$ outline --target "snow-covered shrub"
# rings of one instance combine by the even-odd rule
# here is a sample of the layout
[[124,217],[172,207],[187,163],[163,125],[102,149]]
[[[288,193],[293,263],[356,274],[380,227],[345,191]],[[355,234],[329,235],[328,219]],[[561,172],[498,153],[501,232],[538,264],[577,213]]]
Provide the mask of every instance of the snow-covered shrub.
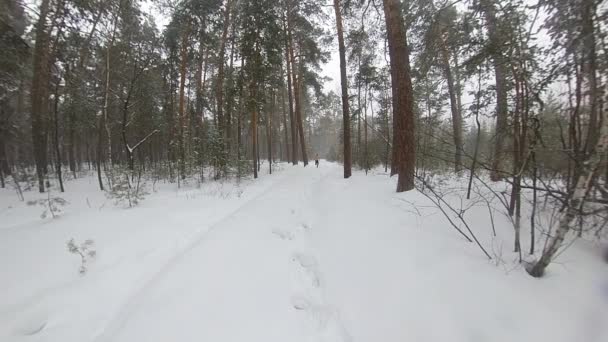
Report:
[[67,243],[67,247],[69,252],[76,255],[80,256],[81,261],[81,265],[79,268],[79,274],[85,274],[87,270],[87,264],[89,260],[96,257],[96,252],[94,249],[94,241],[90,239],[85,240],[84,242],[78,245],[72,237]]
[[141,178],[141,174],[138,175],[136,179],[132,182],[132,177],[129,176],[129,172],[115,172],[113,177],[111,188],[106,193],[106,197],[113,199],[116,205],[125,204],[130,208],[139,204],[145,197],[148,193],[146,190],[146,184]]
[[26,202],[29,206],[37,205],[42,206],[43,210],[42,214],[40,215],[42,219],[46,218],[50,214],[54,218],[58,217],[63,211],[61,208],[70,203],[64,199],[60,197],[52,197],[49,190],[47,193],[48,197],[44,199],[32,200]]

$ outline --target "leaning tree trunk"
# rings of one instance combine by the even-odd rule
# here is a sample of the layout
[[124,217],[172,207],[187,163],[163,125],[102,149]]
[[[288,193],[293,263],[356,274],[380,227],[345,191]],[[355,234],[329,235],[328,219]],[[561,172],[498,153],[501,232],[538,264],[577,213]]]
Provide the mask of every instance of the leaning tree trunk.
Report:
[[608,148],[608,113],[604,112],[600,118],[601,126],[598,130],[599,137],[593,154],[588,154],[582,164],[582,170],[578,173],[574,183],[574,187],[559,221],[555,233],[549,237],[540,259],[527,269],[528,273],[534,277],[539,277],[543,276],[546,268],[551,262],[562,245],[566,236],[581,213],[584,202],[586,198],[592,190],[595,180],[599,173],[605,161]]
[[393,142],[392,167],[391,174],[398,174],[397,193],[414,189],[415,169],[415,129],[413,103],[413,92],[410,74],[409,55],[406,38],[406,30],[404,25],[399,0],[383,0],[388,39],[390,62],[393,102]]
[[39,17],[35,29],[35,33],[36,39],[33,54],[33,73],[31,95],[31,123],[34,155],[38,181],[39,190],[42,194],[45,190],[44,180],[46,167],[46,139],[48,102],[49,70],[49,51],[50,47],[49,34],[47,31],[47,17],[49,13],[49,0],[42,0],[39,9]]
[[346,70],[346,58],[345,56],[346,52],[343,34],[343,27],[340,6],[340,0],[334,0],[334,5],[338,38],[340,61],[341,88],[343,128],[344,165],[344,178],[349,178],[352,174],[352,158],[350,132],[350,120],[347,77]]

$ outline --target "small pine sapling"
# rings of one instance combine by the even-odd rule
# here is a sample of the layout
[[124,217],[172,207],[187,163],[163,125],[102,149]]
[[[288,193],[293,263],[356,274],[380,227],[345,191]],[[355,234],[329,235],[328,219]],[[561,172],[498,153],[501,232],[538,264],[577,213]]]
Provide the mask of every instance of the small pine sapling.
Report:
[[84,242],[79,245],[78,246],[73,238],[67,242],[67,247],[69,252],[76,255],[80,256],[81,261],[81,265],[79,268],[79,274],[84,275],[87,271],[87,264],[90,259],[94,259],[96,256],[96,252],[94,249],[94,241],[90,239],[85,240]]
[[47,198],[43,199],[33,200],[27,201],[27,205],[34,206],[32,205],[37,205],[41,206],[44,210],[40,216],[43,219],[47,218],[49,213],[53,219],[56,218],[63,212],[62,208],[70,203],[64,199],[60,197],[52,197],[49,190],[47,193]]
[[105,194],[109,198],[114,199],[116,205],[123,203],[128,205],[129,209],[137,205],[142,201],[148,193],[145,188],[145,182],[142,182],[140,171],[134,185],[128,172],[118,172],[112,182],[112,188]]

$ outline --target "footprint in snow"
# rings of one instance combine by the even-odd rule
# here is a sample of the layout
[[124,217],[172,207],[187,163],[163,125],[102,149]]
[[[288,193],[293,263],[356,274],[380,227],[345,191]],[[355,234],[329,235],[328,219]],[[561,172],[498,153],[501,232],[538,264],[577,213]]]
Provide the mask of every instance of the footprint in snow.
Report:
[[307,310],[311,309],[312,305],[310,299],[304,296],[300,295],[293,295],[291,299],[291,303],[294,309],[299,310]]
[[296,295],[291,298],[291,303],[295,310],[301,311],[307,314],[309,324],[312,329],[315,336],[314,340],[333,342],[351,342],[352,338],[343,325],[338,312],[330,306],[317,304],[307,297],[302,295]]
[[24,321],[22,326],[18,328],[16,332],[20,335],[27,336],[32,336],[38,334],[43,331],[46,327],[49,322],[45,319],[35,319],[33,318],[25,322]]
[[306,275],[310,282],[313,287],[318,288],[321,286],[321,278],[318,269],[318,264],[315,258],[309,255],[300,253],[295,253],[292,258],[292,261],[296,263]]
[[293,231],[278,228],[274,228],[272,232],[273,234],[283,240],[293,240],[295,237],[295,235]]

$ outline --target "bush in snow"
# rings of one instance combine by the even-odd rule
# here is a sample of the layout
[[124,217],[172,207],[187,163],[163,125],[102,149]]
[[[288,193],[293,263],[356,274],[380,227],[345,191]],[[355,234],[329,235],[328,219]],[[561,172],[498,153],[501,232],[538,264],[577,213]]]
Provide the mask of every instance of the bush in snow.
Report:
[[79,245],[78,246],[72,237],[67,243],[67,247],[69,252],[76,255],[80,256],[81,261],[81,265],[79,269],[79,274],[85,274],[87,270],[86,266],[89,260],[96,257],[96,251],[92,248],[94,248],[94,241],[90,239],[85,240],[84,242]]
[[139,204],[139,202],[143,200],[148,193],[145,189],[145,182],[142,182],[141,173],[137,174],[137,179],[133,180],[129,175],[129,172],[117,172],[113,174],[112,185],[109,191],[106,192],[106,196],[114,200],[116,204],[127,204],[130,208]]
[[62,208],[69,203],[66,200],[60,197],[51,197],[50,191],[48,191],[47,194],[48,195],[46,199],[31,200],[27,202],[27,205],[33,206],[34,205],[38,205],[42,206],[44,210],[40,216],[44,219],[50,214],[53,218],[58,217],[62,212]]

